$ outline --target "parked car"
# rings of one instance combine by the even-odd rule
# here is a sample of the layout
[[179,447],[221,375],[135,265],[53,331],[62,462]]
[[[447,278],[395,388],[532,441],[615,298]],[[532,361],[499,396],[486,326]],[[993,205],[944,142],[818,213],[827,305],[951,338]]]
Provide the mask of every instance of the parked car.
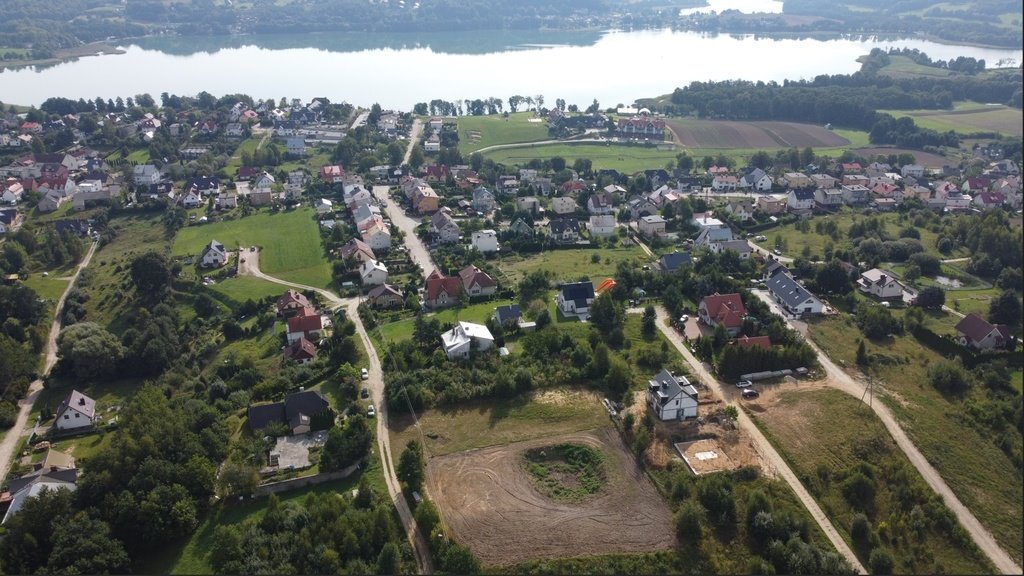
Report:
[[741,394],[743,398],[747,399],[751,399],[759,397],[759,392],[755,390],[751,389],[744,389]]
[[742,380],[738,382],[737,381],[736,387],[742,389],[746,388],[750,388],[752,386],[752,382],[749,380]]
[[374,418],[376,414],[375,407],[371,404],[370,404],[367,409],[367,417],[372,418]]
[[361,396],[364,400],[365,399],[369,397],[369,391],[367,387],[363,387],[361,391]]
[[780,249],[776,248],[772,250],[775,255],[781,255],[782,253]]
[[369,377],[368,369],[364,367],[364,368],[361,369],[361,376],[362,380],[367,380]]

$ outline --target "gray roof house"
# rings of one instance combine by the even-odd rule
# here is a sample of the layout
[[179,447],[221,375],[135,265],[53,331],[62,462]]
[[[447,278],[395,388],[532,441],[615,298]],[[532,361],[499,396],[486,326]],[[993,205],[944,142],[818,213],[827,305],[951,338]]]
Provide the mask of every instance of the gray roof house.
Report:
[[329,409],[329,403],[318,391],[304,391],[288,395],[282,402],[254,406],[250,406],[247,411],[249,427],[254,434],[276,423],[286,424],[292,435],[307,433],[311,430],[312,418],[324,412]]
[[673,252],[662,256],[659,260],[659,263],[663,272],[668,273],[672,273],[678,270],[683,266],[691,263],[692,259],[689,253],[683,252]]
[[647,391],[647,400],[652,411],[662,420],[680,420],[697,417],[698,397],[698,392],[684,376],[674,376],[668,369],[664,369],[649,381]]
[[792,278],[788,273],[777,272],[766,281],[769,292],[775,301],[789,314],[799,317],[805,314],[820,314],[824,307],[822,302],[801,284]]

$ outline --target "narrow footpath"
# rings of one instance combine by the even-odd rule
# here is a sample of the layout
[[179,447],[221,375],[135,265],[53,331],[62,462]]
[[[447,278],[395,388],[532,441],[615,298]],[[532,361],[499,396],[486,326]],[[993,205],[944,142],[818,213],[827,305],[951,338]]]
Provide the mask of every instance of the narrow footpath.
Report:
[[6,433],[0,443],[0,480],[6,478],[11,466],[15,451],[26,434],[26,428],[29,416],[36,401],[43,388],[43,380],[57,362],[57,338],[61,329],[60,315],[66,298],[73,288],[80,273],[90,262],[98,246],[98,242],[93,242],[85,256],[76,268],[65,290],[56,304],[45,351],[45,360],[41,371],[42,377],[31,382],[25,397],[19,404],[20,408],[15,423]]
[[388,411],[384,396],[383,373],[380,360],[360,318],[357,309],[359,302],[357,298],[343,299],[331,291],[307,285],[287,281],[262,273],[259,269],[259,252],[246,252],[244,263],[240,262],[239,275],[251,276],[296,289],[314,291],[330,302],[332,309],[345,308],[346,317],[352,320],[367,352],[369,377],[368,384],[373,402],[377,410],[377,433],[378,449],[389,495],[398,513],[408,539],[412,543],[420,574],[432,574],[434,570],[431,553],[426,538],[419,529],[404,497],[395,470],[395,463],[391,450],[388,423]]
[[[848,545],[842,538],[820,507],[807,491],[785,461],[749,418],[743,410],[738,410],[737,423],[750,437],[757,451],[777,475],[784,479],[839,553],[861,574],[868,574]],[[665,336],[683,356],[699,380],[711,388],[722,400],[727,402],[730,396],[726,395],[722,385],[687,348],[681,336],[668,323],[670,319],[663,307],[657,306],[657,326]]]

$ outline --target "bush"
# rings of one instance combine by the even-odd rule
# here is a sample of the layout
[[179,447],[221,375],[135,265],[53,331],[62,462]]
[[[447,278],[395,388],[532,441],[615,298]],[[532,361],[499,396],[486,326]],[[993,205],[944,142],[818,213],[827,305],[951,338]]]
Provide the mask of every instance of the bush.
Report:
[[931,309],[940,309],[945,303],[945,292],[942,288],[935,286],[929,286],[921,290],[918,295],[916,302],[918,306]]
[[971,383],[971,378],[961,363],[955,360],[940,360],[929,367],[929,379],[932,385],[939,391],[944,393],[961,394],[969,388]]
[[858,471],[856,471],[843,482],[842,491],[844,496],[854,508],[861,510],[869,510],[873,505],[873,501],[876,490],[875,481]]
[[886,550],[882,548],[875,548],[871,553],[869,559],[869,568],[872,574],[881,575],[888,575],[893,573],[895,563],[891,554]]
[[699,541],[702,536],[701,524],[703,516],[703,511],[697,504],[690,502],[686,502],[680,509],[675,518],[675,524],[677,536],[680,541],[693,542]]

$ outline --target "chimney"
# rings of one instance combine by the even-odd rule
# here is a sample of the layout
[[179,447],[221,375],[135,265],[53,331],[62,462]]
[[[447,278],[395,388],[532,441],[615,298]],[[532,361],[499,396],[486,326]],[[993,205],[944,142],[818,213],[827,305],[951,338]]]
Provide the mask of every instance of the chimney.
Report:
[[85,399],[84,397],[80,397],[79,400],[79,404],[80,406],[84,406],[86,403]]

